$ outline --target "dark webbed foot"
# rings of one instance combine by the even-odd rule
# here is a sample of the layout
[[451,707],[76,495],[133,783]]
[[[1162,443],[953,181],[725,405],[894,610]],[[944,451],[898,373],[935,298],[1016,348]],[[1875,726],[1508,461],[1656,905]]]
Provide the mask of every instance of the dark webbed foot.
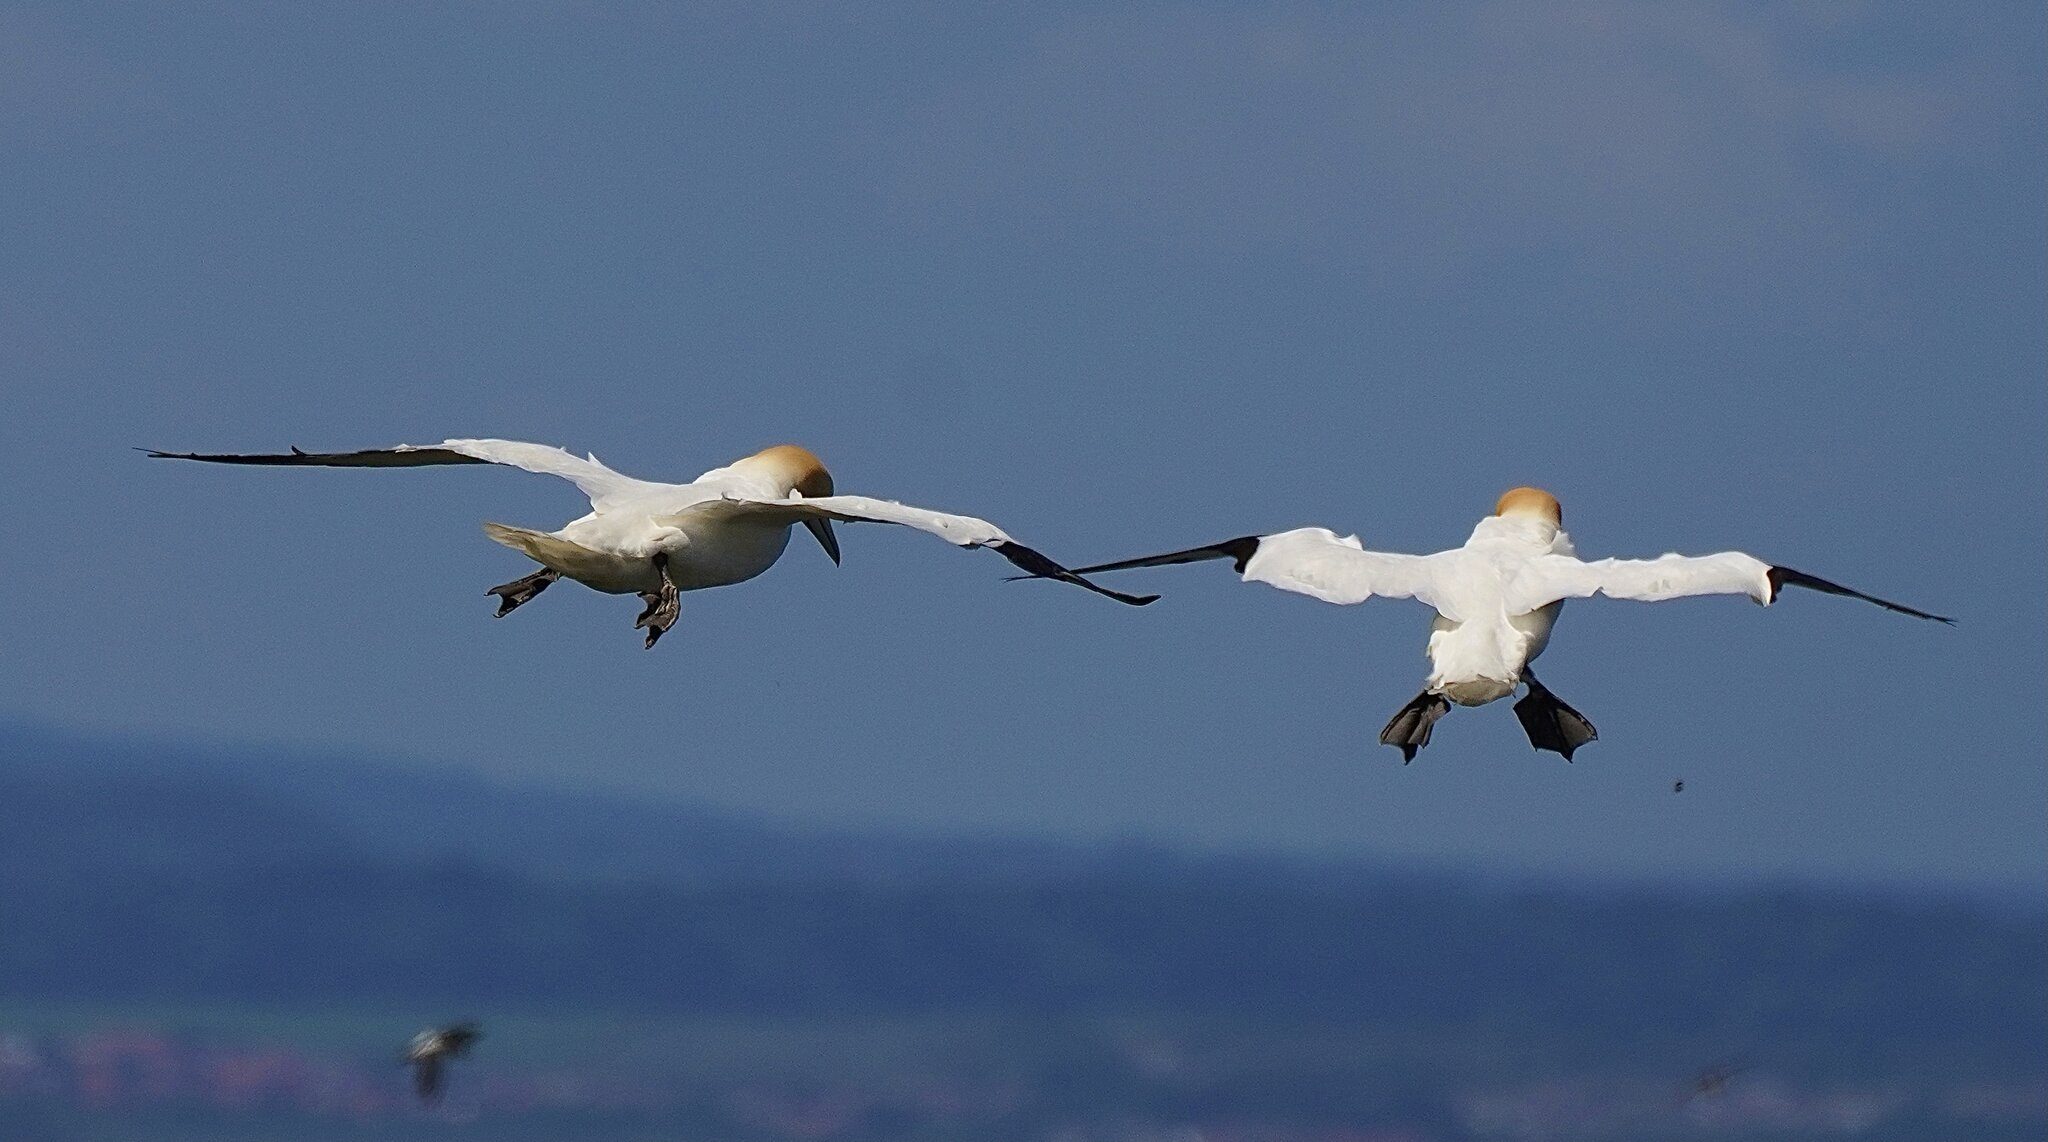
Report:
[[1444,696],[1425,691],[1402,708],[1384,728],[1379,739],[1384,744],[1398,747],[1402,751],[1405,765],[1412,761],[1417,752],[1429,742],[1433,723],[1448,712],[1450,704]]
[[530,575],[489,589],[486,594],[500,596],[500,603],[494,617],[501,618],[537,596],[550,585],[560,578],[560,572],[552,568],[544,568]]
[[1597,739],[1597,731],[1586,718],[1547,689],[1531,674],[1525,672],[1523,678],[1528,687],[1529,693],[1513,707],[1534,749],[1558,752],[1569,762],[1575,749]]
[[635,629],[645,628],[647,632],[645,646],[649,650],[675,622],[679,613],[679,591],[667,574],[667,556],[657,555],[653,558],[660,580],[659,589],[639,594],[646,605],[635,624]]

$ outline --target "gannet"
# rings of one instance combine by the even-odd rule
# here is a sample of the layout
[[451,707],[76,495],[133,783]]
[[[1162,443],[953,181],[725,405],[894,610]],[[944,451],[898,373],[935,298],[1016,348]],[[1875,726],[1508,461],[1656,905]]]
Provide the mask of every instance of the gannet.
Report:
[[786,547],[791,525],[802,523],[837,565],[841,556],[831,521],[892,523],[922,530],[963,547],[988,547],[1031,575],[1075,584],[1126,604],[1143,605],[1158,597],[1125,595],[1093,584],[983,520],[922,509],[868,497],[835,495],[832,477],[814,453],[795,445],[775,445],[683,484],[650,482],[619,474],[591,456],[580,458],[554,446],[495,439],[453,439],[429,446],[407,445],[343,453],[205,454],[145,450],[151,457],[238,464],[380,468],[464,464],[499,464],[570,480],[589,498],[593,511],[550,533],[486,522],[486,535],[542,564],[541,570],[486,591],[501,600],[496,615],[502,618],[565,576],[604,593],[639,594],[645,605],[634,627],[646,630],[645,646],[650,649],[677,619],[680,592],[734,584],[756,577],[776,562]]
[[1590,722],[1544,687],[1527,667],[1545,648],[1564,600],[1595,595],[1650,601],[1705,594],[1742,594],[1768,606],[1787,585],[1858,598],[1899,613],[1947,623],[1952,620],[1881,599],[1805,573],[1734,552],[1695,557],[1668,554],[1652,560],[1579,560],[1563,529],[1560,504],[1549,492],[1522,486],[1502,494],[1492,515],[1479,521],[1464,546],[1424,556],[1366,551],[1358,539],[1311,527],[1262,536],[1247,536],[1186,550],[1078,568],[1076,575],[1228,558],[1246,582],[1261,582],[1336,604],[1357,604],[1375,596],[1416,599],[1436,610],[1426,652],[1433,666],[1426,688],[1387,724],[1379,741],[1400,748],[1406,764],[1429,741],[1432,725],[1454,704],[1479,707],[1526,687],[1528,694],[1513,706],[1534,748],[1561,753],[1569,762],[1576,748],[1598,737]]
[[478,1025],[472,1021],[448,1026],[431,1028],[419,1032],[409,1042],[400,1060],[401,1065],[410,1065],[414,1070],[415,1089],[422,1102],[430,1104],[438,1100],[442,1089],[445,1060],[463,1056],[481,1035]]

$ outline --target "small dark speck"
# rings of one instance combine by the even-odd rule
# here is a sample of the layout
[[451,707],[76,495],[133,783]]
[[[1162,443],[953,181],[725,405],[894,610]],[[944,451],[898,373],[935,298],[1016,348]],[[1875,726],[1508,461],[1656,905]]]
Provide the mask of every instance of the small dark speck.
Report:
[[1725,1094],[1732,1079],[1750,1068],[1745,1063],[1716,1063],[1706,1068],[1695,1078],[1690,1095],[1694,1097],[1715,1097]]
[[1680,779],[1673,782],[1672,789],[1673,793],[1682,793],[1685,786],[1684,780]]

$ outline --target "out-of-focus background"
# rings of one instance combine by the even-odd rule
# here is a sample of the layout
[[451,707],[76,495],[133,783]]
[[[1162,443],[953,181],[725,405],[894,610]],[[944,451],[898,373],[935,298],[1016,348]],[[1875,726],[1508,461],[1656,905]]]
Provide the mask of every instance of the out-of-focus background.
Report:
[[[2048,830],[2047,597],[2048,20],[2036,5],[886,6],[14,5],[0,16],[0,709],[0,1136],[39,1139],[958,1139],[2035,1138],[2048,1126]],[[1573,766],[1531,751],[1506,708],[1454,712],[1411,767],[1373,737],[1420,684],[1426,613],[1399,601],[1338,610],[1192,566],[1119,578],[1167,598],[1140,612],[1052,584],[1003,584],[1004,562],[889,528],[847,528],[841,569],[802,543],[757,582],[686,597],[679,627],[649,654],[629,626],[638,604],[564,586],[498,624],[482,591],[527,569],[477,531],[483,518],[551,528],[582,510],[572,489],[514,471],[272,471],[168,465],[130,451],[355,448],[454,436],[522,437],[594,452],[627,473],[680,479],[783,439],[822,453],[843,489],[980,515],[1076,564],[1314,523],[1399,551],[1453,546],[1507,485],[1549,486],[1588,555],[1741,549],[1962,619],[1952,630],[1826,596],[1570,606],[1543,676],[1602,730]],[[487,1028],[438,1110],[412,1106],[394,1052],[421,1025],[461,1017]]]

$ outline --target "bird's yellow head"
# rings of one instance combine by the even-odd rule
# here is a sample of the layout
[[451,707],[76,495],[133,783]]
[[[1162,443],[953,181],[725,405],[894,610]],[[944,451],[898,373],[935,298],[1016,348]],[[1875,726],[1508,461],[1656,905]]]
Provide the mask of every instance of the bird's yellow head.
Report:
[[1562,521],[1560,504],[1552,494],[1539,488],[1524,486],[1506,491],[1499,499],[1493,514],[1497,516],[1524,516],[1545,519],[1554,525],[1561,527]]
[[[815,454],[798,445],[782,444],[764,449],[740,461],[738,465],[761,470],[777,483],[784,494],[794,493],[807,500],[834,495],[834,484],[830,474]],[[817,517],[803,520],[804,524],[835,564],[840,562],[840,549],[829,518]]]
[[782,485],[785,492],[793,491],[808,499],[833,495],[834,489],[833,478],[816,455],[803,447],[791,444],[781,444],[764,449],[744,459],[739,463],[772,473],[773,478]]

